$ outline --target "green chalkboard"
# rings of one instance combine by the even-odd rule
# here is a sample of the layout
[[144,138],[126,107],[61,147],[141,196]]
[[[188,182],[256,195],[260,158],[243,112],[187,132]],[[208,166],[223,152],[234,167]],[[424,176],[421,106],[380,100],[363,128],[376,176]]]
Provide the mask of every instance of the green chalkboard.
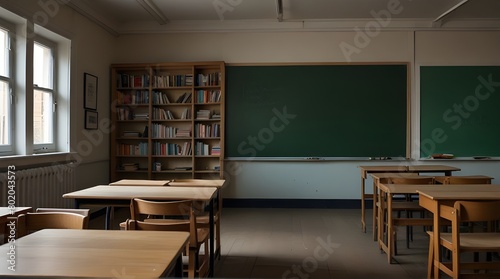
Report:
[[421,128],[420,132],[421,138],[420,154],[423,158],[436,153],[449,153],[459,157],[490,156],[500,156],[500,66],[420,66],[420,93],[421,105],[420,118]]
[[406,157],[407,105],[408,80],[407,73],[407,64],[362,65],[358,64],[343,65],[335,64],[323,64],[319,65],[269,65],[248,66],[226,65],[226,157],[389,157]]

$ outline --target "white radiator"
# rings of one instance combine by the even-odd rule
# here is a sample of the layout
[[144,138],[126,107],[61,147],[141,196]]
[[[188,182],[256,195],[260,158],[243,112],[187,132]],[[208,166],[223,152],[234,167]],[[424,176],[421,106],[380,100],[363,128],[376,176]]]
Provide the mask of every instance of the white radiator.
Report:
[[71,163],[66,164],[56,164],[49,166],[39,167],[20,170],[16,170],[10,175],[15,177],[15,180],[11,180],[16,182],[8,184],[7,173],[1,173],[1,206],[7,206],[7,198],[9,194],[9,189],[8,185],[15,185],[15,207],[29,206],[33,208],[44,207],[73,208],[73,200],[63,199],[62,195],[76,190],[74,170],[75,165]]

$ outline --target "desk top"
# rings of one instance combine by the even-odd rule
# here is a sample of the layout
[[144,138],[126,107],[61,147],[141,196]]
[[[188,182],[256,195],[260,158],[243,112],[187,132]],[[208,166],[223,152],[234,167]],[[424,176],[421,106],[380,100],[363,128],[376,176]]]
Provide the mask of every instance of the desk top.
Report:
[[170,181],[167,185],[172,186],[176,186],[180,187],[184,186],[193,187],[191,186],[208,187],[215,187],[220,188],[224,186],[225,184],[225,180],[221,179],[220,180],[198,179],[175,179]]
[[220,188],[224,186],[226,180],[220,179],[221,180],[203,179],[184,179],[162,180],[145,180],[127,179],[123,179],[108,184],[111,186],[175,186],[182,187],[180,186],[193,187],[193,186],[200,187],[215,187]]
[[[426,189],[418,190],[419,195],[424,196],[432,200],[500,200],[500,185],[489,184],[487,185],[481,185],[482,190],[475,189],[480,185],[475,185],[474,187],[467,190],[456,191],[456,190],[451,191],[447,191],[439,189],[432,189],[428,190]],[[441,186],[444,187],[448,187],[452,185]]]
[[455,167],[443,165],[409,165],[408,167],[408,171],[421,172],[433,172],[452,171],[459,171],[462,169]]
[[391,166],[381,165],[378,166],[358,166],[361,170],[368,173],[377,172],[432,172],[455,171],[459,171],[462,169],[455,167],[443,165],[393,165]]
[[379,184],[379,188],[383,191],[388,193],[397,194],[409,194],[419,192],[459,192],[467,193],[472,192],[484,193],[485,192],[494,192],[498,191],[500,194],[500,185],[496,184],[451,184],[447,185],[435,184]]
[[404,177],[402,178],[409,177],[422,177],[424,176],[420,176],[418,173],[410,172],[399,172],[393,173],[387,172],[383,172],[381,173],[371,173],[370,175],[375,179],[387,178],[400,177]]
[[406,165],[380,165],[378,166],[359,166],[359,167],[362,171],[369,172],[407,172],[408,170],[408,166]]
[[108,185],[113,186],[163,186],[167,185],[170,181],[171,180],[143,180],[127,179],[123,179],[111,183]]
[[2,263],[0,270],[0,275],[17,276],[42,276],[53,277],[57,276],[72,277],[83,277],[116,278],[120,277],[139,278],[158,278],[167,270],[171,269],[175,264],[175,260],[185,248],[189,238],[189,232],[139,231],[95,230],[46,229],[28,235],[16,240],[15,271],[8,270],[9,263],[6,259],[10,243],[0,246],[0,256]]
[[217,187],[181,187],[171,186],[167,187],[147,186],[119,186],[100,185],[69,193],[63,195],[63,198],[86,199],[122,200],[129,200],[133,198],[138,198],[160,200],[183,200],[208,201],[214,197],[217,191]]

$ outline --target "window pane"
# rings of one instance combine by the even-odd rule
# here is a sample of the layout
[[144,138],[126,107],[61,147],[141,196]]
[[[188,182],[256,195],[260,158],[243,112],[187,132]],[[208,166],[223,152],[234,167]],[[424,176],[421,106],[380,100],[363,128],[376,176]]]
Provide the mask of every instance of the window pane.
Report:
[[34,43],[34,85],[37,85],[39,87],[52,89],[53,81],[53,63],[52,50],[47,47],[37,43]]
[[5,30],[0,28],[0,76],[8,77],[9,75],[9,57],[8,32]]
[[34,144],[40,144],[53,143],[53,125],[52,94],[53,93],[39,90],[34,90]]
[[7,82],[0,81],[0,145],[5,145],[10,144],[10,114],[9,87]]

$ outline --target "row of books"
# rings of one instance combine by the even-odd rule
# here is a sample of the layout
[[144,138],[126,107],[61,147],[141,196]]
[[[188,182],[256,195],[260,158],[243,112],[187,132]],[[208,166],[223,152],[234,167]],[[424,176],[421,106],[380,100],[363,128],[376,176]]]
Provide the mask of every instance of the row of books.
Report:
[[117,145],[118,151],[117,149],[117,154],[122,155],[127,155],[146,156],[148,153],[148,145],[146,142],[142,142],[138,144],[121,144]]
[[172,143],[154,142],[153,145],[153,155],[157,155],[162,156],[170,155],[187,156],[192,155],[192,151],[191,144],[190,142],[184,142],[181,146],[180,144]]
[[133,111],[132,111],[128,108],[116,108],[116,111],[118,120],[130,120],[134,119]]
[[196,123],[194,131],[195,137],[200,138],[213,138],[220,137],[220,124],[213,124],[209,125],[198,123]]
[[204,74],[201,73],[197,75],[197,80],[196,85],[199,86],[215,86],[220,85],[221,79],[222,76],[220,72],[216,72],[212,73]]
[[188,129],[180,129],[175,127],[171,127],[160,124],[153,123],[152,126],[152,137],[155,138],[167,138],[186,137],[190,137],[192,132]]
[[117,94],[117,103],[120,104],[148,104],[149,102],[149,92],[144,90],[138,90],[134,92],[124,92],[118,91]]
[[184,109],[181,114],[180,118],[176,118],[173,113],[169,110],[167,110],[160,108],[153,108],[153,119],[156,120],[164,120],[183,119],[181,120],[191,119],[191,110],[188,108]]
[[210,110],[204,109],[200,109],[202,110],[198,110],[196,114],[196,119],[205,120],[209,119],[213,119],[220,120],[221,118],[221,117],[220,113],[214,112],[213,112]]
[[190,103],[191,101],[191,92],[186,92],[184,93],[177,98],[176,103]]
[[210,119],[211,113],[211,111],[210,110],[206,110],[202,109],[203,110],[198,110],[196,114],[196,119]]
[[120,88],[140,88],[149,87],[150,80],[149,79],[149,75],[139,75],[121,74],[117,74],[117,87]]
[[221,91],[219,90],[198,90],[196,93],[196,102],[199,103],[215,103],[220,102],[221,98]]
[[170,104],[170,101],[166,93],[162,92],[154,91],[152,92],[153,96],[153,104]]
[[192,86],[193,84],[193,75],[191,74],[166,74],[168,75],[157,76],[153,76],[153,87],[161,88],[166,87]]
[[220,155],[220,146],[213,146],[210,148],[209,144],[208,144],[201,142],[196,142],[195,147],[195,155]]

